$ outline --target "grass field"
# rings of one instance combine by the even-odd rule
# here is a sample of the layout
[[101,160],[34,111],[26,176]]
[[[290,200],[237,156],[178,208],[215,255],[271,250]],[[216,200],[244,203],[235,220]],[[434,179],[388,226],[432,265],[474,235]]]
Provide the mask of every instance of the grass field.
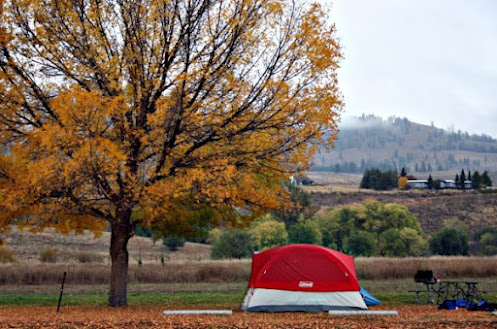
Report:
[[[185,307],[189,305],[190,300],[188,296],[211,299],[211,303],[216,303],[216,297],[220,297],[222,303],[226,302],[223,296],[231,296],[236,304],[240,304],[247,287],[247,281],[242,282],[190,283],[146,284],[129,284],[128,289],[131,305],[155,305],[160,298],[164,301],[171,300],[185,300]],[[1,286],[0,295],[0,305],[20,305],[25,304],[43,306],[56,302],[60,288],[60,284],[51,284],[49,285],[23,285]],[[390,279],[388,280],[359,280],[359,283],[380,299],[387,305],[415,304],[415,294],[406,292],[409,290],[420,289],[424,286],[411,279]],[[76,285],[66,284],[64,288],[64,303],[68,305],[105,305],[108,289],[108,285]],[[479,290],[490,291],[489,300],[497,303],[497,278],[475,278],[467,277],[457,279],[461,281],[477,281]],[[142,301],[137,303],[136,298]]]
[[[152,306],[161,305],[166,308],[189,309],[197,309],[201,308],[216,309],[238,309],[243,299],[244,294],[244,290],[232,293],[207,293],[203,292],[193,293],[129,293],[128,298],[128,304],[136,306]],[[9,295],[0,295],[0,306],[56,306],[59,294],[11,294]],[[64,306],[106,306],[108,301],[107,294],[65,294],[62,299]],[[377,292],[374,296],[382,301],[383,306],[417,305],[414,293],[404,292]],[[491,302],[497,302],[497,292],[489,293],[488,300]],[[424,301],[425,295],[420,295],[420,300]]]
[[[244,287],[240,286],[236,287],[222,284],[196,285],[169,287],[170,293],[145,293],[133,292],[137,287],[132,288],[129,294],[129,306],[119,309],[106,307],[107,295],[103,293],[81,294],[64,294],[60,313],[56,313],[58,294],[54,292],[47,294],[36,293],[0,295],[0,328],[332,328],[336,329],[357,328],[497,328],[497,318],[487,312],[470,312],[464,309],[453,311],[439,311],[435,305],[417,305],[412,293],[392,291],[404,284],[403,280],[382,282],[365,282],[371,289],[390,289],[390,291],[376,292],[376,297],[383,301],[383,305],[369,308],[373,310],[385,309],[398,311],[400,316],[330,316],[326,313],[289,313],[279,314],[239,312],[239,307],[244,295]],[[233,316],[193,315],[183,315],[164,316],[161,311],[172,309],[229,309],[234,310]],[[234,288],[240,289],[232,292],[211,292],[217,290],[221,291]],[[493,293],[489,299],[497,300],[497,294]]]
[[[119,309],[107,308],[107,285],[79,285],[69,284],[65,286],[60,313],[56,314],[56,308],[60,286],[56,284],[28,285],[0,285],[0,328],[335,328],[458,328],[497,328],[497,318],[486,312],[469,312],[465,310],[449,311],[438,311],[436,305],[416,305],[415,295],[406,291],[420,286],[411,278],[381,280],[360,280],[361,284],[384,303],[370,309],[394,309],[399,311],[400,315],[395,317],[368,317],[364,316],[352,317],[337,317],[329,316],[325,313],[249,314],[238,311],[248,282],[215,282],[148,284],[130,284],[128,298],[130,306]],[[163,316],[162,311],[167,309],[231,309],[236,312],[231,316],[192,315],[188,316]],[[467,280],[477,280],[482,289],[491,289],[497,285],[497,278],[460,278]],[[489,293],[489,302],[497,302],[497,292]]]
[[[131,247],[130,272],[128,288],[129,307],[117,309],[107,307],[109,263],[105,260],[82,263],[72,258],[75,250],[82,250],[94,254],[106,255],[108,251],[108,236],[104,235],[95,241],[89,235],[60,237],[52,232],[39,236],[13,231],[6,243],[15,250],[16,262],[9,264],[0,264],[0,328],[335,328],[497,328],[497,317],[484,312],[452,311],[438,311],[436,305],[417,305],[414,294],[406,291],[422,287],[413,280],[414,272],[421,268],[430,268],[447,280],[451,279],[477,281],[481,290],[497,290],[497,257],[440,257],[395,259],[387,258],[357,258],[355,262],[360,283],[384,303],[372,309],[397,309],[401,314],[397,317],[331,317],[324,313],[302,314],[248,314],[238,311],[244,295],[250,270],[250,260],[222,261],[208,261],[209,246],[188,243],[179,253],[167,253],[160,244],[154,244],[150,239],[136,238]],[[168,309],[231,309],[236,311],[231,317],[211,316],[163,316],[162,311]],[[53,247],[62,251],[62,257],[55,263],[40,263],[37,252],[45,246]],[[68,274],[60,314],[55,313],[60,285],[61,275],[65,270]],[[497,293],[489,293],[489,302],[497,302]],[[144,260],[142,267],[135,262],[140,253]],[[161,255],[167,255],[164,265],[160,260]]]
[[[217,309],[237,309],[243,298],[243,292],[235,293],[179,293],[173,294],[151,293],[130,293],[128,296],[128,304],[138,306],[155,306],[160,305],[167,308],[190,308],[207,307]],[[0,295],[0,306],[56,306],[58,301],[58,294],[12,294],[10,295]],[[80,295],[68,294],[63,296],[63,306],[106,306],[108,301],[107,294],[94,294]]]

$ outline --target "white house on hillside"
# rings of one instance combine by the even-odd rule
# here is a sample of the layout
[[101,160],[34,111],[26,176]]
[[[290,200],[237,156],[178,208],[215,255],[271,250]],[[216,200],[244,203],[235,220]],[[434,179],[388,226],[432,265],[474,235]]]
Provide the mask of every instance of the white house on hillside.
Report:
[[407,183],[409,187],[409,188],[418,189],[425,189],[429,187],[428,184],[428,180],[408,180]]
[[[428,181],[429,180],[408,180],[407,182],[409,187],[413,189],[425,189],[429,188]],[[459,188],[454,180],[441,180],[440,183],[440,189],[455,189]],[[471,189],[472,187],[472,183],[470,180],[466,180],[465,183],[465,189]]]
[[456,184],[454,180],[442,180],[440,183],[440,188],[442,189],[453,188],[457,188]]

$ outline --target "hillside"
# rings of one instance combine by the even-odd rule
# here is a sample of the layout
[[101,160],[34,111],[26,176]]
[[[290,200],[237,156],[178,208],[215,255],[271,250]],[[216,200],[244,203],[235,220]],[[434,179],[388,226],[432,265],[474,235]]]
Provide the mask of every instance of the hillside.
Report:
[[[88,232],[80,235],[73,233],[66,235],[55,233],[53,229],[46,229],[42,232],[37,234],[33,234],[26,231],[19,231],[16,227],[12,227],[11,231],[2,236],[9,247],[12,248],[14,256],[18,261],[31,263],[39,263],[40,252],[47,248],[52,248],[57,250],[57,262],[74,262],[82,254],[92,258],[92,262],[110,263],[109,249],[110,247],[110,232],[104,232],[101,236],[97,237]],[[210,259],[210,245],[186,242],[184,246],[175,252],[168,252],[163,245],[161,240],[154,242],[149,238],[134,236],[130,241],[128,247],[130,258],[130,264],[136,264],[140,258],[144,264],[151,263],[160,263],[162,256],[166,262],[173,261],[197,261]]]
[[327,171],[351,173],[362,173],[365,168],[377,167],[383,170],[405,168],[409,174],[449,171],[460,171],[461,169],[497,171],[497,140],[485,135],[471,135],[466,132],[458,131],[448,131],[432,126],[419,124],[403,119],[393,117],[386,120],[373,116],[364,116],[349,120],[339,126],[340,130],[338,137],[333,149],[328,152],[322,151],[314,157],[312,171]]
[[324,193],[318,190],[311,193],[311,202],[313,206],[322,211],[331,206],[335,206],[361,203],[370,197],[384,203],[397,203],[405,205],[418,219],[423,229],[426,233],[430,234],[442,228],[447,220],[452,220],[456,219],[463,222],[467,225],[468,231],[471,234],[484,227],[493,227],[497,228],[497,199],[496,194],[486,194],[473,191],[462,191],[458,190],[444,191],[405,191],[401,192],[395,191],[385,192],[362,190],[350,191],[337,191],[332,186],[331,189]]

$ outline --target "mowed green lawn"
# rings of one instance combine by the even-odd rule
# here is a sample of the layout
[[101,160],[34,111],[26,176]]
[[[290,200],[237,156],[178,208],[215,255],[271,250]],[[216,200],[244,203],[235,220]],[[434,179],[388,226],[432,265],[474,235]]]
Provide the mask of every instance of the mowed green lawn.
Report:
[[[144,293],[132,293],[128,295],[128,304],[139,306],[154,306],[163,305],[169,308],[175,307],[192,308],[196,308],[199,306],[209,306],[212,308],[222,308],[237,309],[240,305],[244,296],[244,292],[239,293],[223,294],[201,293],[162,294]],[[0,306],[21,306],[25,305],[36,306],[57,306],[58,295],[54,294],[15,294],[13,295],[0,295]],[[89,295],[63,295],[62,301],[62,305],[79,306],[91,306],[106,305],[108,296],[100,294],[91,294]],[[384,305],[409,305],[416,304],[414,293],[381,292],[374,295],[381,300]],[[420,294],[420,300],[424,300],[424,296]]]
[[[181,285],[169,285],[166,290],[160,285],[156,285],[156,289],[149,287],[141,293],[139,287],[133,286],[128,294],[128,304],[139,306],[164,306],[164,308],[187,308],[235,309],[239,308],[245,294],[246,284],[229,284],[217,283],[204,284],[191,284],[187,286]],[[413,284],[412,280],[371,281],[360,282],[376,297],[383,302],[383,306],[408,305],[416,304],[415,294],[406,291],[413,289],[422,289],[423,285]],[[0,306],[52,306],[56,307],[59,296],[55,286],[45,288],[50,293],[44,293],[42,287],[38,288],[35,293],[26,293],[19,288],[19,292],[11,288],[7,294],[0,294]],[[89,286],[85,289],[80,287],[76,291],[69,286],[62,298],[62,306],[94,306],[107,305],[107,296],[105,287],[93,287]],[[494,279],[479,279],[481,289],[488,290],[495,281]],[[497,292],[488,292],[488,298],[489,302],[497,302]],[[420,293],[420,301],[426,300],[426,294]]]
[[[132,293],[128,294],[128,305],[153,306],[163,305],[166,307],[193,307],[209,305],[214,308],[231,308],[239,306],[243,298],[243,292],[238,293],[225,294],[215,293],[188,293],[172,294],[150,293]],[[56,306],[58,301],[58,294],[12,294],[10,295],[0,295],[0,306]],[[108,296],[104,294],[72,295],[63,295],[62,300],[62,305],[73,306],[92,306],[107,305]]]

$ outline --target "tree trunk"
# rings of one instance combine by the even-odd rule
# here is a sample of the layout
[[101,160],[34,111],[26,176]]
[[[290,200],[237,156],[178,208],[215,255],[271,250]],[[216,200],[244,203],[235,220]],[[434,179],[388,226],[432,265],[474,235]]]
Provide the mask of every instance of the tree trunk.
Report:
[[131,229],[130,220],[131,211],[118,212],[118,217],[116,222],[111,224],[111,246],[110,244],[111,266],[110,288],[109,297],[109,306],[118,307],[127,305],[127,280],[129,253],[128,255],[127,245],[132,233]]

